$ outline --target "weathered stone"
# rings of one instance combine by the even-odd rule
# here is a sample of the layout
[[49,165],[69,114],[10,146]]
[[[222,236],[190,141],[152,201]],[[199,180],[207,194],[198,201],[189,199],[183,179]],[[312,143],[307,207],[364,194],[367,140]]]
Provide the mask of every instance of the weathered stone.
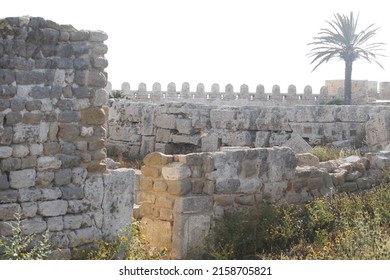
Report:
[[37,160],[37,167],[38,171],[42,171],[54,169],[58,169],[61,167],[62,163],[62,162],[55,157],[45,156],[41,157],[40,156]]
[[216,193],[234,193],[239,188],[240,184],[240,180],[238,179],[226,179],[220,178],[222,179],[217,180],[215,189]]
[[47,218],[47,229],[52,232],[55,231],[62,231],[64,228],[63,217],[61,216],[57,216],[59,217],[51,217]]
[[0,221],[7,221],[15,219],[15,215],[19,213],[21,213],[21,207],[17,204],[0,204]]
[[62,192],[62,199],[69,200],[81,199],[84,198],[84,192],[83,188],[79,187],[74,187],[68,186],[70,187],[60,187],[60,188]]
[[159,169],[155,167],[146,166],[142,166],[141,169],[142,174],[145,176],[156,178],[158,178],[160,175],[160,169]]
[[14,190],[0,190],[0,203],[13,203],[17,201],[18,197],[18,191]]
[[53,200],[60,199],[62,197],[62,193],[60,189],[56,187],[54,188],[43,188],[41,189],[42,197],[43,200]]
[[178,197],[175,201],[174,207],[174,211],[178,213],[194,213],[207,212],[211,210],[212,208],[212,197],[208,196],[191,196],[187,197]]
[[38,205],[38,213],[43,216],[46,217],[52,217],[64,215],[66,214],[68,206],[68,202],[63,200],[55,200],[53,201],[48,201],[40,202]]
[[80,131],[79,127],[75,124],[72,124],[62,123],[58,125],[58,137],[64,141],[69,142],[73,141],[80,135]]
[[70,184],[71,182],[72,177],[72,173],[71,169],[61,169],[55,172],[55,178],[54,182],[57,186],[66,185]]
[[47,224],[46,223],[42,218],[43,217],[34,217],[34,218],[21,221],[21,225],[22,233],[26,235],[33,234],[37,234],[45,232],[47,228]]
[[35,169],[24,169],[26,170],[12,171],[10,173],[10,187],[16,189],[27,188],[33,186],[35,186],[36,173]]
[[172,242],[172,232],[171,223],[167,221],[163,221],[155,220],[145,217],[141,219],[140,228],[141,226],[141,232],[145,235],[146,239],[150,242],[150,245],[161,249],[165,247]]
[[68,203],[68,213],[73,214],[77,214],[85,212],[90,209],[90,204],[88,201],[84,200],[69,200]]
[[12,155],[13,149],[14,148],[10,147],[9,147],[4,146],[0,147],[0,158],[8,158]]
[[91,243],[95,240],[97,240],[101,239],[102,235],[100,231],[97,228],[93,227],[88,227],[90,228],[85,228],[73,231],[72,231],[68,234],[69,242],[69,246],[72,247],[76,247],[85,244]]
[[82,221],[83,220],[82,215],[65,215],[63,219],[64,229],[78,229],[81,227]]
[[91,206],[96,208],[100,207],[103,200],[104,193],[104,189],[103,180],[101,177],[91,177],[86,180],[83,187],[84,188],[85,198],[90,202]]
[[22,211],[22,216],[26,218],[30,218],[35,217],[36,213],[37,215],[38,208],[38,204],[35,202],[24,202],[26,203],[21,203]]
[[29,148],[25,145],[14,145],[13,148],[12,152],[12,156],[15,157],[22,158],[28,155],[29,153]]
[[178,162],[174,162],[167,165],[162,168],[162,176],[167,180],[181,180],[187,178],[191,176],[191,171],[188,166]]
[[298,160],[298,166],[309,166],[320,167],[320,162],[318,157],[310,153],[305,153],[301,154],[296,154],[296,156]]
[[146,165],[153,166],[158,165],[156,166],[165,165],[171,163],[173,160],[173,156],[169,155],[162,154],[162,153],[155,152],[147,155],[144,159],[144,164]]
[[42,198],[42,194],[40,189],[34,188],[22,188],[24,189],[19,189],[19,201],[22,202],[38,201],[39,200]]
[[171,194],[180,196],[188,194],[191,191],[192,187],[192,183],[190,179],[186,178],[185,179],[175,180],[167,180],[166,183],[168,187],[168,193]]
[[133,178],[134,172],[129,169],[121,168],[112,171],[103,177],[105,187],[104,191],[105,191],[102,204],[103,214],[103,220],[102,233],[112,238],[116,236],[121,228],[123,228],[131,224],[132,211],[134,192]]
[[86,125],[101,125],[105,123],[106,119],[106,114],[104,110],[101,108],[97,107],[95,108],[91,108],[85,109],[81,111],[81,122]]

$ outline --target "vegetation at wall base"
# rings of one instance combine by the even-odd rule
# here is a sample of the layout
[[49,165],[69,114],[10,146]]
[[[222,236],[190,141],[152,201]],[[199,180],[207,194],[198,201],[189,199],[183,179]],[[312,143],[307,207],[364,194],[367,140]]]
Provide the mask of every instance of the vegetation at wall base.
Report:
[[317,198],[303,207],[288,205],[276,205],[264,203],[258,206],[256,213],[252,213],[236,210],[226,213],[223,219],[216,223],[214,235],[206,240],[206,248],[205,259],[314,259],[318,260],[333,259],[390,259],[390,184],[385,182],[368,191],[357,194],[334,194],[325,198]]
[[15,216],[15,221],[8,223],[12,232],[12,236],[8,237],[0,237],[0,259],[7,260],[43,260],[47,258],[50,252],[50,248],[49,237],[47,233],[43,235],[41,239],[37,239],[37,235],[33,234],[25,235],[23,232],[21,222],[21,216],[18,212]]
[[132,224],[126,227],[122,230],[119,233],[113,240],[95,240],[91,249],[81,250],[74,249],[73,256],[75,259],[96,260],[153,260],[164,259],[167,249],[159,250],[148,247],[148,242],[140,232],[140,224],[138,220],[133,219]]

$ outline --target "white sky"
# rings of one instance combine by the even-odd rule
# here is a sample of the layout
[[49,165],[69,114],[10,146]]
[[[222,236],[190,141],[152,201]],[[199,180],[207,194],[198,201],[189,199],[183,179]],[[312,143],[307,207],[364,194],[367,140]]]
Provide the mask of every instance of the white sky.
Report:
[[376,65],[363,61],[354,62],[353,79],[377,81],[390,81],[390,18],[385,1],[337,0],[318,1],[308,0],[280,0],[264,1],[256,0],[132,0],[128,1],[74,0],[55,1],[41,0],[20,0],[16,1],[1,1],[0,18],[25,15],[38,16],[55,21],[60,24],[72,24],[76,29],[104,30],[110,38],[106,41],[109,50],[106,56],[109,62],[107,72],[114,89],[119,89],[122,82],[129,82],[132,89],[137,89],[139,82],[145,82],[150,90],[154,82],[160,82],[164,90],[169,82],[175,82],[179,90],[183,82],[190,82],[191,90],[195,90],[197,83],[204,83],[207,91],[213,83],[219,83],[221,90],[230,82],[237,92],[241,84],[247,84],[250,91],[254,91],[257,84],[264,84],[266,91],[271,91],[273,84],[280,84],[282,92],[286,92],[289,84],[296,84],[298,92],[303,92],[304,85],[311,85],[317,94],[326,79],[344,79],[344,65],[342,61],[333,60],[321,66],[313,72],[307,54],[311,48],[307,45],[322,27],[327,27],[325,20],[333,20],[333,13],[360,13],[360,30],[374,22],[379,29],[375,41],[387,43],[385,57],[380,60],[385,70]]

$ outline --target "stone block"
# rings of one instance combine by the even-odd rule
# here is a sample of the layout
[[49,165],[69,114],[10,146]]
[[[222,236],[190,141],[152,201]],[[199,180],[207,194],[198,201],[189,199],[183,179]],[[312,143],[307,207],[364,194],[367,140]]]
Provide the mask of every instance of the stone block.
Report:
[[63,221],[64,229],[79,229],[81,226],[83,220],[82,215],[67,215],[63,217]]
[[238,189],[240,186],[240,181],[239,179],[227,178],[229,179],[221,178],[216,180],[215,192],[218,193],[235,193]]
[[62,193],[60,189],[61,188],[41,188],[41,196],[43,200],[54,200],[58,199],[62,197]]
[[171,131],[168,129],[164,129],[158,128],[156,134],[156,142],[162,142],[167,143],[171,141]]
[[0,204],[0,221],[5,221],[14,220],[16,214],[21,213],[21,208],[19,204],[15,204],[14,203],[10,204]]
[[167,180],[166,183],[168,188],[167,189],[168,193],[174,195],[180,196],[185,195],[191,192],[192,188],[192,183],[190,179],[186,178],[185,179],[177,180]]
[[172,142],[178,144],[189,144],[197,146],[200,145],[200,135],[197,134],[193,135],[189,135],[175,134],[171,136]]
[[26,170],[12,171],[10,173],[10,187],[16,189],[27,188],[33,186],[35,186],[36,173],[35,169],[24,169]]
[[2,146],[0,148],[0,158],[2,159],[11,157],[12,153],[13,153],[13,149],[12,147]]
[[10,185],[9,183],[9,179],[7,175],[5,174],[1,175],[0,176],[0,190],[6,190],[8,189]]
[[166,165],[172,162],[173,160],[173,156],[169,155],[166,155],[162,153],[156,152],[155,152],[147,155],[143,160],[145,165],[152,166],[157,166]]
[[91,243],[95,240],[100,240],[102,237],[102,233],[95,227],[90,227],[86,228],[80,229],[73,231],[72,231],[68,234],[69,242],[69,246],[72,247],[76,247],[85,244]]
[[38,214],[45,217],[52,217],[64,215],[66,214],[68,206],[68,202],[63,200],[56,200],[52,201],[48,201],[40,202],[38,205]]
[[51,217],[47,218],[47,228],[50,232],[61,231],[64,229],[64,224],[62,215],[57,217]]
[[12,203],[17,201],[18,197],[18,191],[16,190],[0,190],[0,203]]
[[158,178],[160,175],[161,170],[159,168],[148,166],[142,166],[141,169],[142,174],[145,176],[149,177]]
[[106,120],[106,115],[105,111],[101,108],[97,107],[92,107],[94,108],[88,108],[81,111],[81,123],[85,125],[101,125],[105,124]]
[[15,145],[14,144],[12,153],[13,157],[20,158],[22,158],[28,155],[30,151],[29,150],[28,146],[24,145]]
[[155,220],[147,217],[141,218],[140,228],[141,226],[141,234],[143,234],[151,247],[155,247],[160,249],[164,248],[170,248],[172,241],[172,229],[170,221],[165,221]]
[[67,185],[71,183],[72,175],[72,170],[70,169],[61,169],[55,172],[54,184],[58,186]]
[[36,179],[36,185],[39,186],[44,186],[42,187],[50,186],[52,183],[54,179],[54,172],[48,171],[40,171],[42,172],[37,172]]
[[250,132],[248,131],[238,131],[236,132],[227,132],[222,135],[222,144],[229,146],[252,147],[252,136]]
[[193,134],[195,130],[192,124],[192,120],[190,119],[176,119],[176,129],[177,129],[179,133],[189,135]]
[[176,119],[174,115],[162,114],[155,116],[155,124],[157,128],[171,129],[175,129],[176,127]]
[[218,151],[221,146],[222,142],[222,139],[217,136],[219,135],[211,133],[210,133],[201,137],[201,148],[202,152],[213,152]]
[[156,199],[156,195],[154,193],[148,192],[140,192],[139,195],[139,200],[141,203],[154,204]]
[[187,178],[191,176],[191,171],[189,167],[181,163],[177,162],[173,162],[173,163],[168,164],[162,168],[162,175],[165,180],[181,180]]
[[156,192],[165,192],[167,189],[167,185],[165,181],[163,180],[156,180],[153,185],[153,190]]
[[309,153],[312,149],[312,147],[297,133],[293,133],[295,132],[291,133],[291,137],[282,145],[292,149],[294,153]]
[[237,195],[239,196],[235,196],[234,200],[235,202],[236,203],[240,205],[251,206],[255,205],[255,196],[253,195]]
[[67,200],[83,199],[84,197],[84,191],[82,187],[64,186],[65,187],[60,187],[62,194],[62,199]]
[[77,214],[85,212],[90,209],[90,204],[87,200],[83,199],[85,200],[69,200],[68,203],[68,213],[71,214]]
[[103,216],[104,216],[103,220],[102,233],[113,239],[119,232],[119,230],[131,224],[132,210],[134,198],[134,178],[135,178],[133,170],[124,168],[113,170],[109,173],[103,175],[104,185],[104,195],[102,204]]
[[26,219],[22,221],[21,220],[21,225],[22,233],[26,235],[35,234],[37,234],[45,232],[47,228],[47,224],[46,223],[42,218],[43,217],[35,217],[31,219]]
[[141,146],[140,150],[140,154],[143,156],[155,151],[155,137],[153,136],[142,136]]
[[43,171],[47,170],[58,169],[61,167],[62,163],[62,162],[55,157],[49,156],[44,156],[42,157],[38,157],[37,162],[37,167],[38,171]]
[[174,212],[178,213],[182,213],[186,214],[195,213],[207,212],[211,211],[213,203],[213,200],[211,196],[188,196],[184,197],[177,197],[175,201],[174,208]]
[[387,110],[383,110],[374,116],[371,120],[367,121],[365,126],[366,136],[366,140],[369,147],[371,151],[376,152],[384,149],[390,142],[390,112]]
[[296,156],[298,160],[298,166],[311,166],[319,168],[320,166],[320,162],[318,157],[310,153],[304,153],[302,154],[296,154]]
[[21,203],[22,213],[22,217],[25,218],[31,218],[35,216],[37,212],[38,208],[38,206],[37,202],[24,202],[26,203]]
[[80,134],[80,130],[78,126],[78,125],[70,123],[60,123],[58,126],[58,137],[62,140],[66,142],[71,142],[75,140]]
[[37,201],[41,199],[42,197],[42,193],[40,189],[34,188],[21,188],[23,189],[19,189],[19,201],[22,202]]

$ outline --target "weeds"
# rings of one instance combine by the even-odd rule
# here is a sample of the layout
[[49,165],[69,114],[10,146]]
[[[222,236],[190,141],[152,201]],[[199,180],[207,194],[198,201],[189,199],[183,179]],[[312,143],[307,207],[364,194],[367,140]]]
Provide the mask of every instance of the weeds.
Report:
[[21,220],[21,216],[18,212],[15,216],[15,221],[7,224],[11,227],[12,237],[0,237],[0,259],[9,260],[41,260],[46,259],[50,252],[49,237],[47,233],[42,236],[42,239],[38,240],[36,234],[24,235],[22,231]]
[[302,207],[294,206],[264,204],[259,206],[255,214],[247,212],[235,211],[229,213],[215,225],[215,235],[207,240],[205,258],[220,259],[358,259],[390,259],[390,184],[383,183],[364,193],[356,194],[337,194],[324,198],[318,198]]

